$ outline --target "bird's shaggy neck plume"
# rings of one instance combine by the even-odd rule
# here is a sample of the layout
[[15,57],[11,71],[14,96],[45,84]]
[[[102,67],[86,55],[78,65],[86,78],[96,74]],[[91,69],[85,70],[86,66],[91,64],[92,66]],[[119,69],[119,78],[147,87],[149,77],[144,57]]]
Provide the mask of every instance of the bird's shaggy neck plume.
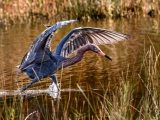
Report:
[[90,45],[92,44],[88,45],[87,45],[83,47],[79,50],[77,52],[76,56],[75,56],[71,58],[67,58],[59,63],[58,66],[57,70],[59,70],[66,67],[74,64],[82,60],[83,56],[85,52],[90,50],[93,51],[93,49],[92,48],[96,46],[94,45]]

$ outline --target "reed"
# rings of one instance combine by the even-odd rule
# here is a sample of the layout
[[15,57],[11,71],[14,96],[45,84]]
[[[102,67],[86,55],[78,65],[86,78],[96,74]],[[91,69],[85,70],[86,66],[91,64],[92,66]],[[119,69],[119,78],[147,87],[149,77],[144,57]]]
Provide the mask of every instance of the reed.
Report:
[[[159,87],[160,83],[160,68],[159,63],[160,59],[159,57],[160,53],[155,50],[153,45],[151,41],[151,45],[149,49],[144,48],[144,53],[140,68],[139,68],[138,72],[130,72],[129,66],[125,72],[124,70],[119,78],[120,82],[114,89],[111,86],[109,82],[107,86],[100,83],[102,90],[96,91],[87,86],[87,89],[83,90],[81,85],[77,84],[79,91],[71,92],[67,92],[61,96],[61,99],[55,99],[51,98],[46,94],[41,94],[38,96],[28,97],[23,100],[24,96],[2,97],[0,100],[4,102],[1,105],[0,119],[4,120],[25,119],[25,120],[36,119],[53,120],[57,119],[68,120],[68,119],[87,120],[95,119],[102,120],[106,119],[109,120],[120,120],[118,119],[127,120],[143,120],[141,119],[148,120],[159,120],[160,116],[160,96],[159,91],[160,91]],[[71,88],[71,79],[70,79],[68,88]]]
[[[128,120],[132,119],[137,120],[147,119],[154,120],[158,120],[160,117],[160,107],[159,100],[160,102],[159,87],[160,81],[159,77],[160,77],[159,57],[160,53],[155,51],[153,44],[151,43],[152,45],[149,50],[145,51],[141,66],[138,74],[132,73],[132,75],[128,77],[128,70],[127,70],[125,75],[123,72],[121,78],[119,78],[121,81],[119,86],[114,90],[109,90],[108,85],[107,87],[103,86],[103,94],[98,94],[92,91],[91,92],[91,96],[87,97],[85,92],[83,92],[79,85],[78,87],[86,100],[92,111],[93,116],[94,119],[98,119],[103,120],[103,119],[114,120],[121,119]],[[90,100],[94,101],[92,104]]]
[[54,20],[58,21],[64,19],[81,19],[85,20],[96,19],[100,19],[110,17],[122,17],[131,18],[135,16],[142,16],[140,15],[146,16],[147,14],[151,16],[154,16],[160,13],[159,5],[160,3],[159,1],[151,0],[150,1],[146,0],[94,0],[52,0],[54,1],[48,0],[7,0],[5,1],[0,1],[0,23],[6,23],[4,24],[15,23],[18,19],[18,22],[22,22],[22,24],[25,20],[26,22],[30,21],[34,21],[36,19],[41,19],[41,20],[45,19],[50,20]]

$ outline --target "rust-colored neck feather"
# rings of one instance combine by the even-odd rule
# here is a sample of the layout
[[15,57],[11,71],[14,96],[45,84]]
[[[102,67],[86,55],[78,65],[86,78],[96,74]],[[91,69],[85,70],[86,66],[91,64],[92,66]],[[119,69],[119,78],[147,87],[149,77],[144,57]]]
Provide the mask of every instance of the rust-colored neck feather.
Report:
[[93,47],[90,47],[94,45],[87,45],[83,47],[77,51],[77,55],[71,58],[67,58],[58,64],[58,66],[57,70],[59,70],[63,68],[67,67],[76,63],[82,60],[84,53],[89,50],[93,51],[91,48]]

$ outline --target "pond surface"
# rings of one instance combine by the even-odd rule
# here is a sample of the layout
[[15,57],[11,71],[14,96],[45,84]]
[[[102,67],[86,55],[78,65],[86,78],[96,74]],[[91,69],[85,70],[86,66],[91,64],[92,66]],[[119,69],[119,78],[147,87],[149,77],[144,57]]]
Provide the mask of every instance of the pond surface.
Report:
[[[103,28],[131,35],[133,37],[126,41],[122,41],[118,43],[110,45],[104,45],[100,47],[104,53],[111,57],[113,61],[109,61],[109,60],[98,55],[92,52],[86,52],[86,53],[82,61],[74,65],[69,67],[62,70],[57,73],[58,81],[62,90],[61,95],[61,100],[65,99],[68,94],[77,92],[78,89],[77,84],[85,91],[89,88],[100,93],[102,89],[102,85],[106,86],[110,83],[109,87],[114,89],[119,83],[120,79],[119,78],[123,74],[128,74],[128,78],[134,71],[135,74],[139,72],[140,64],[142,61],[144,50],[144,45],[147,50],[151,45],[150,38],[153,43],[156,50],[160,52],[159,41],[160,36],[159,31],[159,19],[157,18],[143,17],[145,18],[123,19],[113,19],[101,20],[97,21],[93,20],[86,22],[81,22],[73,23],[62,28],[55,34],[52,40],[51,46],[52,52],[57,44],[58,44],[62,37],[68,33],[71,30],[77,27],[92,27]],[[14,90],[19,90],[26,86],[31,80],[27,75],[23,74],[17,77],[16,74],[17,70],[16,67],[21,61],[23,57],[28,50],[31,44],[36,37],[38,35],[46,28],[42,25],[49,23],[46,21],[40,21],[42,22],[34,23],[18,24],[6,26],[0,26],[0,91],[7,90],[13,91]],[[31,86],[28,90],[43,90],[47,89],[53,82],[49,78],[45,78]],[[32,111],[34,106],[32,102],[28,104],[33,107],[27,107],[27,111]],[[47,99],[54,99],[47,94]],[[55,23],[50,21],[49,24],[53,24]],[[0,104],[3,105],[2,101]]]

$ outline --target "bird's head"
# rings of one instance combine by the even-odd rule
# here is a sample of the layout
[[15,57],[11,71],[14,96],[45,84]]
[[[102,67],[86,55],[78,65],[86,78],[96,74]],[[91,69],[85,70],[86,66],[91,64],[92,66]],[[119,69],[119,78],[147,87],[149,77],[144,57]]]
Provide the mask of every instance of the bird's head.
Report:
[[90,50],[91,50],[96,53],[107,58],[112,61],[112,59],[103,52],[102,51],[97,45],[90,45]]

